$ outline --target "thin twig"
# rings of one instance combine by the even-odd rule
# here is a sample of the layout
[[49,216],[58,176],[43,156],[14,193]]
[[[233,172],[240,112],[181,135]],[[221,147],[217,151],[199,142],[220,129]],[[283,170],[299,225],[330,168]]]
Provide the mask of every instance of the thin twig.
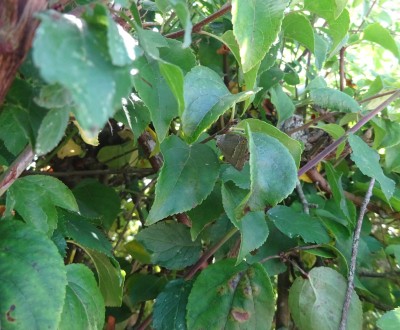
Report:
[[378,98],[389,95],[396,93],[400,89],[395,89],[397,90],[394,90],[378,94],[372,96],[359,101],[359,104],[361,104]]
[[364,17],[362,21],[357,29],[356,34],[360,32],[362,27],[365,22],[365,21],[372,11],[372,10],[375,5],[377,1],[378,0],[374,0],[365,16]]
[[358,252],[359,241],[363,219],[367,209],[368,204],[372,195],[373,187],[375,183],[375,178],[372,178],[369,185],[368,189],[361,207],[354,234],[353,239],[351,260],[349,270],[347,289],[343,306],[339,330],[345,330],[347,322],[349,308],[354,287],[354,281],[356,265],[356,261]]
[[129,174],[146,175],[155,174],[154,170],[150,169],[140,169],[132,168],[130,169],[107,169],[85,170],[74,171],[60,172],[38,171],[25,171],[22,175],[44,175],[56,177],[84,176],[106,175],[115,174]]
[[308,214],[310,213],[309,208],[308,202],[304,194],[301,184],[299,180],[297,180],[296,187],[297,192],[301,202],[303,206],[303,209],[304,213]]
[[340,50],[339,67],[339,71],[340,87],[340,91],[343,91],[345,87],[345,52],[346,48],[344,47],[343,46]]
[[317,155],[301,168],[298,172],[298,176],[300,176],[308,171],[314,167],[326,157],[334,151],[349,135],[354,133],[358,131],[361,127],[374,117],[391,103],[400,97],[400,90],[399,90],[382,103],[372,111],[363,117],[341,137],[335,141],[321,152]]
[[197,272],[208,259],[218,251],[220,247],[228,241],[238,230],[237,228],[234,228],[228,232],[223,238],[207,251],[203,254],[201,258],[197,261],[195,265],[191,267],[184,277],[185,280],[190,280]]
[[[204,19],[193,26],[192,31],[194,33],[201,31],[202,27],[222,16],[226,13],[231,10],[231,6],[230,2],[223,6],[217,11]],[[184,36],[185,30],[181,30],[165,35],[165,37],[173,39],[179,38],[183,36]]]

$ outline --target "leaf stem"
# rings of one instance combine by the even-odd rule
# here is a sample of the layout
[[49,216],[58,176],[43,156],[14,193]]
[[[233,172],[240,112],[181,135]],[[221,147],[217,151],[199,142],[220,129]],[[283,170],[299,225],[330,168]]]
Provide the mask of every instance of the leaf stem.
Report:
[[203,254],[201,258],[197,261],[195,265],[191,267],[184,277],[185,280],[189,280],[193,278],[193,277],[205,262],[214,254],[218,251],[220,247],[228,241],[238,230],[237,228],[232,228],[223,238],[207,251]]
[[[199,32],[202,28],[204,26],[222,16],[230,10],[231,10],[231,3],[229,2],[223,6],[217,11],[204,19],[193,26],[192,30],[193,34]],[[179,38],[184,36],[185,31],[184,30],[181,30],[165,35],[165,37],[173,39]]]
[[341,137],[335,141],[316,156],[307,163],[301,168],[300,168],[298,172],[298,176],[300,176],[308,171],[314,167],[326,157],[334,151],[341,143],[347,139],[348,135],[357,132],[360,128],[384,109],[393,101],[400,97],[400,90],[397,90],[393,95],[383,102],[380,105],[363,117]]
[[356,263],[357,256],[360,236],[363,219],[367,209],[368,204],[372,195],[373,187],[375,183],[375,178],[372,178],[369,185],[368,189],[361,207],[354,234],[353,239],[351,260],[349,270],[347,289],[343,306],[339,330],[345,330],[347,322],[349,308],[354,287],[354,282]]
[[32,148],[29,144],[24,150],[14,161],[8,168],[0,177],[0,198],[5,192],[31,163],[33,161],[34,155]]

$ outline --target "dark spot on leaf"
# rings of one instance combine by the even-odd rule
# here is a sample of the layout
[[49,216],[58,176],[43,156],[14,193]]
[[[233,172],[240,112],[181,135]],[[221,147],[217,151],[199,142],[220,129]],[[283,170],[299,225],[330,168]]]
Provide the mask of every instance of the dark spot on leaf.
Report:
[[239,272],[239,273],[233,276],[228,282],[229,288],[233,290],[235,290],[242,276],[243,272]]
[[231,310],[231,314],[233,318],[237,321],[241,323],[246,322],[250,317],[250,313],[242,309],[236,308],[235,308]]
[[217,286],[216,292],[217,290],[217,294],[221,296],[227,293],[227,289],[226,286],[222,286],[222,285],[218,287]]
[[251,286],[248,282],[246,286],[245,284],[242,289],[243,290],[243,294],[247,297],[253,296],[251,295],[253,294]]
[[37,262],[33,262],[32,264],[32,268],[36,268],[37,264]]
[[11,313],[15,310],[16,306],[15,305],[11,305],[9,309],[6,314],[6,320],[10,322],[14,322],[17,320],[11,316]]

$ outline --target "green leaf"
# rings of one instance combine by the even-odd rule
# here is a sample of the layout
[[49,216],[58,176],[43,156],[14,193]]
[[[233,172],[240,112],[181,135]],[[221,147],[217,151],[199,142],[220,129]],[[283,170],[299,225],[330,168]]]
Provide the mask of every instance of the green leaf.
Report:
[[184,36],[184,40],[183,47],[186,48],[190,46],[191,42],[192,25],[191,20],[191,15],[189,10],[188,5],[186,0],[168,0],[173,9],[176,13],[185,31]]
[[295,108],[295,107],[291,99],[283,90],[281,86],[282,85],[276,84],[270,90],[271,97],[271,101],[275,106],[277,113],[278,113],[279,123],[281,123],[292,116],[294,114]]
[[236,207],[241,201],[242,197],[246,196],[246,192],[236,186],[231,181],[222,186],[223,205],[229,218],[235,227],[239,229],[241,236],[240,248],[237,259],[237,264],[241,262],[250,252],[260,247],[266,240],[269,234],[269,230],[266,221],[264,211],[248,212],[241,218],[237,219],[235,212]]
[[192,242],[190,234],[190,229],[185,225],[177,223],[170,223],[162,222],[146,228],[142,230],[137,234],[136,239],[148,250],[152,253],[151,256],[152,263],[171,269],[182,269],[195,263],[199,258],[201,250],[201,243],[199,240]]
[[250,157],[251,191],[245,202],[253,211],[264,210],[267,204],[274,206],[288,196],[294,190],[297,180],[297,169],[293,158],[286,147],[279,141],[275,138],[263,133],[255,132],[251,131],[251,127],[248,126],[248,133]]
[[315,104],[323,108],[343,112],[359,112],[360,108],[357,102],[353,98],[346,94],[338,90],[330,88],[315,88],[310,91],[311,98]]
[[132,94],[130,97],[123,100],[122,110],[117,112],[114,117],[118,121],[123,123],[127,126],[130,127],[135,137],[139,137],[144,131],[151,121],[149,109],[145,105],[139,98]]
[[148,226],[170,215],[187,211],[200,204],[212,191],[217,178],[219,174],[219,164],[217,156],[209,146],[203,144],[199,144],[191,146],[186,145],[182,140],[175,136],[169,136],[161,145],[161,149],[164,159],[164,164],[161,170],[156,186],[155,199],[146,222]]
[[363,40],[367,40],[378,44],[391,52],[400,60],[400,52],[395,40],[389,31],[383,27],[377,22],[376,22],[367,26],[364,31],[363,36]]
[[153,59],[159,60],[160,58],[159,48],[164,47],[168,47],[168,43],[166,38],[159,33],[151,30],[146,30],[141,28],[137,26],[136,28],[140,46],[141,46],[146,54]]
[[87,254],[91,259],[96,269],[98,277],[98,283],[101,293],[103,297],[105,306],[121,306],[122,302],[123,291],[124,283],[124,278],[121,272],[119,265],[115,259],[109,257],[102,253],[80,246]]
[[221,192],[221,186],[219,182],[217,182],[213,190],[209,196],[199,205],[193,209],[187,212],[188,215],[191,220],[192,224],[190,231],[192,240],[195,240],[206,225],[216,220],[220,217],[224,210],[223,211]]
[[250,167],[248,163],[248,161],[240,172],[232,166],[228,166],[221,174],[221,178],[224,183],[231,181],[235,183],[235,185],[242,189],[250,189]]
[[[225,44],[231,51],[239,65],[241,65],[240,49],[232,30],[228,30],[223,34],[221,38],[213,36]],[[252,68],[248,71],[243,73],[244,84],[247,90],[257,89],[257,76],[261,63],[261,62],[257,64]],[[244,109],[246,109],[253,100],[254,95],[245,101]]]
[[248,98],[255,93],[251,91],[242,92],[237,94],[231,94],[223,82],[219,75],[209,68],[201,66],[194,67],[185,77],[184,88],[185,109],[182,115],[182,126],[186,139],[190,143],[194,143],[204,130],[213,123],[224,113],[238,103]]
[[65,301],[58,329],[60,330],[77,329],[103,329],[105,312],[104,301],[93,274],[87,267],[81,264],[71,264],[66,266],[68,284],[67,284]]
[[341,179],[342,175],[338,175],[331,164],[327,162],[325,165],[325,170],[327,174],[328,181],[331,188],[334,200],[337,207],[338,213],[342,214],[352,226],[355,224],[355,219],[350,214],[342,185]]
[[[291,313],[297,327],[301,330],[325,330],[337,329],[339,326],[347,285],[345,280],[342,275],[330,268],[324,267],[318,267],[312,269],[309,273],[307,279],[298,277],[293,284],[289,292],[289,305]],[[348,317],[346,329],[362,329],[362,306],[355,292],[353,292]]]
[[182,48],[182,43],[176,40],[167,39],[168,47],[163,47],[159,48],[159,53],[162,60],[159,61],[160,72],[164,77],[169,87],[177,100],[178,106],[178,111],[180,115],[183,113],[185,107],[184,94],[184,75],[194,67],[196,63],[195,58],[191,50]]
[[279,83],[280,80],[283,79],[284,75],[283,71],[277,67],[273,67],[261,73],[259,80],[259,86],[263,88],[264,91],[267,91],[272,87]]
[[[107,32],[107,43],[109,52],[111,57],[111,61],[113,65],[118,66],[125,66],[129,65],[141,54],[141,50],[138,49],[136,40],[118,24],[115,23],[114,19],[104,7],[97,6],[95,10],[101,8],[102,14],[106,17],[108,27]],[[98,20],[103,20],[100,16]]]
[[315,49],[314,32],[311,24],[307,17],[299,13],[294,12],[285,16],[285,17],[282,23],[282,29],[285,37],[293,39],[297,41],[308,49],[313,53]]
[[[65,267],[61,256],[52,241],[32,226],[14,220],[4,221],[0,222],[0,290],[1,294],[0,305],[0,323],[3,329],[56,329],[59,323],[64,302],[65,292],[65,287],[67,283]],[[51,296],[51,303],[48,302]]]
[[178,116],[178,104],[174,95],[164,77],[162,76],[158,62],[155,60],[142,57],[134,63],[138,69],[138,73],[133,76],[133,81],[138,94],[150,111],[151,118],[159,140],[161,143],[167,134],[171,120]]
[[115,29],[114,23],[106,17],[107,24],[100,24],[95,20],[103,18],[106,9],[101,7],[97,6],[93,17],[87,17],[88,25],[84,20],[68,15],[63,15],[54,11],[40,13],[39,17],[42,21],[36,33],[33,48],[33,57],[35,64],[39,67],[42,77],[50,84],[58,83],[67,89],[78,107],[75,113],[80,125],[91,136],[97,135],[98,131],[114,113],[114,109],[120,104],[122,98],[128,94],[131,86],[130,77],[130,66],[117,66],[112,63],[125,63],[126,54],[130,54],[134,51],[135,43],[133,39],[124,34],[124,38],[130,42],[123,42],[124,47],[119,46],[113,50],[122,56],[117,58],[117,54],[109,54],[108,42],[115,47],[120,42],[109,40],[109,33],[115,36],[115,31],[110,33],[108,29]]
[[168,47],[159,47],[159,55],[162,60],[169,63],[173,64],[177,66],[182,70],[184,74],[188,73],[196,64],[196,58],[193,52],[190,48],[183,48],[181,42],[177,40],[171,39],[166,39]]
[[137,273],[130,275],[126,282],[125,287],[126,296],[128,297],[129,302],[132,306],[138,303],[147,301],[155,299],[159,293],[163,290],[167,282],[167,278],[149,274]]
[[335,19],[329,20],[329,28],[327,31],[332,40],[331,48],[330,57],[336,53],[338,48],[342,43],[347,36],[348,31],[350,27],[350,15],[348,10],[344,9],[340,16]]
[[384,174],[379,162],[379,155],[376,151],[372,149],[359,137],[353,134],[347,138],[352,149],[351,159],[355,162],[357,166],[363,174],[376,179],[380,184],[383,192],[388,201],[392,197],[395,189],[395,182],[384,175]]
[[189,281],[184,281],[182,278],[169,282],[163,291],[158,295],[154,305],[153,316],[153,326],[155,330],[168,330],[173,329],[186,330],[186,307],[193,282]]
[[381,317],[379,318],[377,322],[377,326],[382,330],[397,330],[400,326],[400,307],[388,312],[387,312]]
[[304,5],[305,9],[317,14],[321,17],[327,20],[336,20],[345,8],[348,0],[321,0],[317,1],[309,0],[305,0]]
[[400,173],[400,144],[398,144],[394,146],[389,148],[386,148],[385,157],[385,167],[387,168],[388,172],[393,172]]
[[80,214],[85,217],[92,218],[99,218],[104,228],[107,230],[111,227],[121,210],[121,204],[119,196],[113,188],[104,185],[93,179],[87,179],[81,181],[72,191],[79,206]]
[[389,255],[393,254],[395,257],[397,264],[400,265],[400,245],[398,244],[390,244],[392,245],[388,245],[385,250],[386,254]]
[[307,214],[298,212],[289,207],[283,206],[276,206],[267,212],[268,216],[278,229],[284,234],[291,238],[297,236],[301,236],[305,242],[321,244],[330,242],[330,238],[325,229],[319,220],[313,218]]
[[89,219],[85,218],[78,214],[66,211],[59,209],[58,212],[59,221],[63,223],[62,225],[65,229],[64,235],[72,239],[80,245],[87,248],[103,253],[108,256],[112,258],[112,247],[110,242],[102,231],[89,222]]
[[256,0],[252,1],[232,0],[232,14],[233,32],[239,45],[241,61],[243,72],[248,72],[262,60],[275,40],[281,28],[284,11],[288,3],[286,0]]
[[135,259],[144,264],[148,264],[151,263],[151,256],[149,252],[145,249],[143,245],[138,242],[136,239],[125,244],[124,247],[125,251],[132,256],[133,259]]
[[70,108],[64,108],[62,109],[54,109],[49,111],[46,115],[41,124],[39,129],[35,146],[35,151],[38,156],[43,155],[49,152],[56,147],[63,137],[69,121],[69,116]]
[[258,329],[262,328],[267,329],[271,327],[275,309],[274,302],[274,295],[268,275],[260,264],[256,264],[249,266],[244,263],[235,266],[235,261],[232,259],[227,259],[208,266],[196,279],[189,297],[187,311],[187,328],[192,330],[209,329]]
[[8,151],[14,155],[18,155],[24,148],[28,144],[29,140],[23,129],[21,129],[20,123],[18,119],[19,115],[17,114],[22,112],[25,113],[25,117],[26,119],[26,114],[24,110],[18,107],[14,106],[8,106],[1,111],[0,116],[0,128],[1,126],[0,134],[0,138],[3,142]]
[[50,176],[38,175],[33,176],[26,176],[15,181],[8,191],[7,196],[7,210],[15,209],[22,217],[26,222],[31,224],[41,231],[47,233],[50,237],[57,226],[58,219],[56,206],[72,211],[78,212],[78,206],[72,192],[59,180]]
[[44,108],[53,109],[65,108],[67,106],[71,106],[73,103],[71,96],[67,89],[62,86],[58,84],[51,85],[44,85],[40,90],[39,96],[34,99],[35,103]]
[[332,124],[326,124],[318,125],[317,128],[321,129],[326,132],[330,135],[335,139],[337,139],[344,135],[345,135],[345,130],[339,125],[331,123]]
[[135,140],[127,140],[125,143],[113,145],[107,145],[101,148],[97,154],[96,159],[101,163],[105,165],[110,168],[119,169],[126,168],[127,166],[134,167],[138,160],[138,149]]
[[315,40],[315,47],[314,51],[315,59],[315,63],[317,70],[321,70],[326,59],[328,51],[328,43],[326,39],[320,35],[319,34],[315,34],[314,36]]

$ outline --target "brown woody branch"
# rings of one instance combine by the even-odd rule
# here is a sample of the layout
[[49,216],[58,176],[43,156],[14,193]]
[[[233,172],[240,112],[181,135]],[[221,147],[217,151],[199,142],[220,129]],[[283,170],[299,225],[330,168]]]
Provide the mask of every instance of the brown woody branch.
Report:
[[[231,4],[227,3],[214,13],[210,15],[201,21],[194,25],[192,29],[192,33],[195,33],[200,32],[203,27],[213,21],[222,16],[226,13],[231,10]],[[165,35],[165,37],[173,39],[179,38],[184,36],[185,31],[184,30],[181,30]]]

